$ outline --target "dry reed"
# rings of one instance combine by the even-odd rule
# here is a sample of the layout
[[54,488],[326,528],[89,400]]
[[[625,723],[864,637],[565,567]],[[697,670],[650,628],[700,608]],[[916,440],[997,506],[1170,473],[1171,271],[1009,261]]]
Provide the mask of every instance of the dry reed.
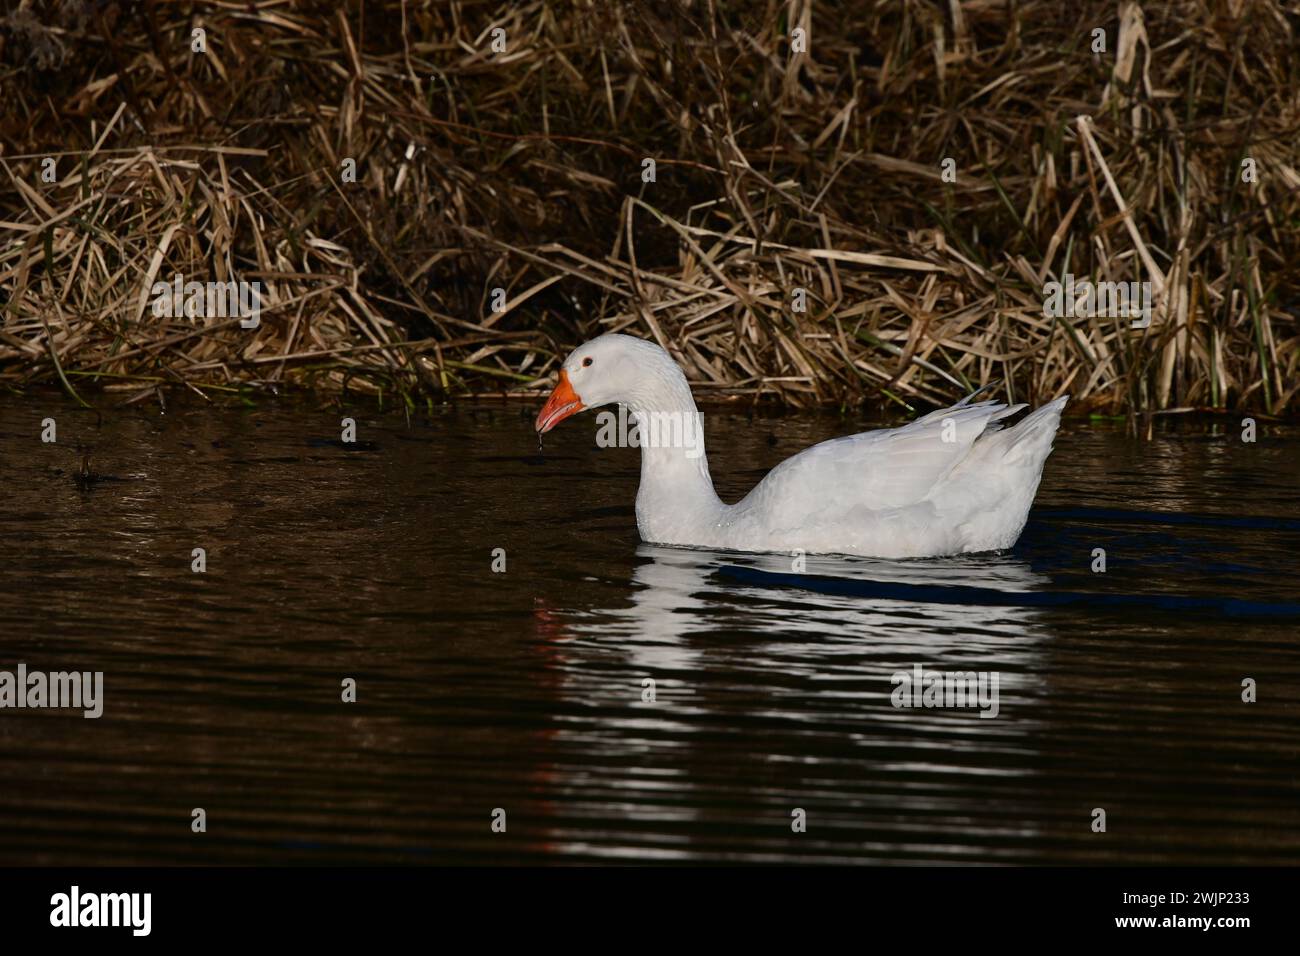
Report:
[[[908,407],[936,405],[998,378],[1008,399],[1038,401],[1069,390],[1094,409],[1132,413],[1227,407],[1278,416],[1296,413],[1300,358],[1300,9],[1281,0],[1176,0],[1168,3],[946,2],[502,2],[386,0],[338,5],[311,0],[204,3],[23,0],[0,21],[0,383],[126,390],[130,402],[173,388],[207,394],[292,383],[421,397],[536,393],[567,349],[599,331],[624,330],[657,340],[680,361],[703,396],[771,397],[793,407],[885,401]],[[152,315],[149,286],[179,273],[188,281],[260,281],[264,291],[261,327]],[[1071,274],[1083,280],[1151,282],[1157,302],[1149,329],[1132,330],[1126,318],[1045,318],[1043,283]],[[1106,53],[1093,53],[1094,29],[1104,30]],[[203,29],[207,52],[191,50],[195,29]],[[644,159],[656,160],[654,182],[643,181]]]

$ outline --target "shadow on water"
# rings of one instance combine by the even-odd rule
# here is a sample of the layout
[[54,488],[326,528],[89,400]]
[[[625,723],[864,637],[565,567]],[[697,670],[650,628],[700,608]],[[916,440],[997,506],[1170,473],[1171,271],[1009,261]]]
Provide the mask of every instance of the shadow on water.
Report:
[[[0,862],[531,862],[592,860],[882,862],[1300,862],[1300,814],[1293,760],[1300,738],[1300,585],[1300,432],[1275,428],[1250,447],[1202,425],[1136,443],[1119,432],[1066,425],[1023,538],[1011,553],[899,562],[817,556],[749,555],[638,544],[635,531],[636,452],[594,447],[594,424],[575,418],[537,450],[526,409],[495,406],[445,410],[419,421],[356,412],[358,443],[338,442],[338,414],[295,408],[117,413],[93,437],[94,468],[125,480],[81,487],[73,442],[94,431],[69,407],[33,401],[0,404],[6,494],[0,497],[0,668],[104,670],[106,707],[99,721],[59,711],[0,710]],[[767,420],[718,413],[709,417],[710,458],[721,494],[735,499],[780,458],[845,428],[818,416]],[[924,670],[998,675],[997,717],[969,708],[894,707],[895,674]],[[61,443],[41,444],[39,422],[58,417]],[[207,810],[208,833],[189,832],[194,807]],[[343,679],[357,680],[357,703],[340,701]],[[191,571],[193,548],[205,548],[207,572]],[[490,830],[494,809],[507,811],[507,833]],[[1242,702],[1244,679],[1257,681],[1258,702]],[[1092,832],[1094,809],[1106,810],[1107,832]],[[805,812],[807,832],[792,832],[794,811]]]

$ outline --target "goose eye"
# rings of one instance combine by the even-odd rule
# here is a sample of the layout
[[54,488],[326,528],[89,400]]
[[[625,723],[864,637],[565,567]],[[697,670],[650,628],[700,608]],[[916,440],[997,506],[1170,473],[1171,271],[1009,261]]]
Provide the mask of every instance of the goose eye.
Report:
[[587,357],[583,359],[582,364],[583,367],[590,367],[593,363],[593,357]]

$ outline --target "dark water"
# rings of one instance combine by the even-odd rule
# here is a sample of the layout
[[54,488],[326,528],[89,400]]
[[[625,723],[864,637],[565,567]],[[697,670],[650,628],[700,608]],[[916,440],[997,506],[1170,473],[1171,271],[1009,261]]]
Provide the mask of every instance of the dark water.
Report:
[[[0,399],[0,670],[103,670],[104,717],[90,721],[71,711],[0,709],[0,863],[787,861],[1300,863],[1300,430],[1264,426],[1255,445],[1207,424],[1187,424],[1142,443],[1113,428],[1066,422],[1021,544],[1011,553],[909,563],[810,557],[805,575],[792,574],[790,559],[640,546],[633,517],[637,452],[596,448],[591,416],[562,425],[539,455],[524,407],[464,407],[414,419],[357,409],[358,445],[338,444],[340,412],[297,407],[113,411],[97,431],[93,415],[53,398]],[[750,420],[719,412],[706,416],[711,462],[723,497],[736,497],[784,455],[860,424],[819,417]],[[1000,711],[893,708],[892,674],[913,667],[998,673]],[[78,488],[79,445],[93,450],[92,469],[123,479]],[[57,418],[58,443],[39,441],[44,417]],[[194,807],[207,811],[207,833],[190,831]],[[357,680],[357,703],[340,701],[344,678]],[[207,549],[207,573],[190,570],[195,547]],[[1092,573],[1093,548],[1106,549],[1107,573]],[[1243,678],[1257,681],[1257,703],[1241,701]],[[506,549],[506,573],[493,573],[493,548]],[[491,831],[493,809],[506,810],[506,833]],[[1094,807],[1106,810],[1106,833],[1092,832]],[[791,831],[794,809],[806,811],[806,832]],[[655,680],[656,701],[643,701],[644,679]]]

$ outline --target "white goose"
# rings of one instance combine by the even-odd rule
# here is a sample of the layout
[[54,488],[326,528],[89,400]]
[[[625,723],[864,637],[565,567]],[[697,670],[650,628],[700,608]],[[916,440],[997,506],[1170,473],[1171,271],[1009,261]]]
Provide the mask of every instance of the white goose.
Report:
[[1067,397],[1060,397],[1032,412],[1016,426],[1004,429],[998,422],[1027,406],[965,400],[901,427],[877,430],[821,442],[781,462],[740,502],[728,506],[715,494],[697,425],[700,419],[685,376],[664,350],[650,342],[622,334],[606,334],[584,344],[570,354],[559,372],[559,383],[535,421],[539,436],[577,412],[614,403],[626,405],[641,432],[642,468],[635,513],[641,538],[652,543],[749,551],[795,551],[862,555],[888,558],[923,557],[1011,548],[1024,527]]

